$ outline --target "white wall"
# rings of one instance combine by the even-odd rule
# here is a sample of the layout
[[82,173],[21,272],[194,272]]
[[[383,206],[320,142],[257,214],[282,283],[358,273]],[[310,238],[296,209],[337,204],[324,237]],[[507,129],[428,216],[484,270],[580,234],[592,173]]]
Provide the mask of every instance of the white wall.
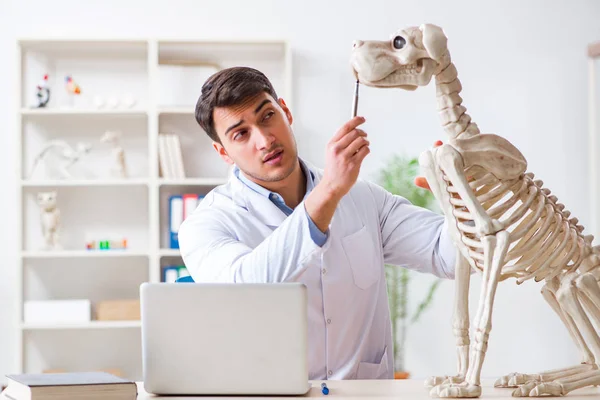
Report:
[[[418,2],[373,0],[354,5],[346,1],[216,1],[178,0],[162,1],[106,0],[101,2],[1,0],[0,7],[0,177],[3,221],[0,225],[0,382],[13,367],[15,359],[15,283],[16,240],[12,234],[18,218],[14,213],[17,181],[14,151],[16,145],[15,64],[15,38],[27,36],[145,37],[288,38],[294,48],[295,130],[302,155],[322,167],[324,146],[333,133],[350,116],[353,81],[349,72],[348,57],[353,39],[384,39],[400,27],[428,22],[441,25],[449,37],[449,45],[463,85],[464,105],[483,131],[501,134],[517,145],[528,158],[529,166],[584,224],[590,216],[587,163],[587,43],[600,39],[600,3],[595,1],[440,1]],[[564,328],[539,295],[540,286],[530,282],[518,287],[512,281],[503,283],[498,291],[489,348],[483,376],[495,376],[516,370],[532,372],[574,364],[580,360]],[[393,152],[419,153],[437,139],[444,139],[435,110],[434,86],[413,92],[362,90],[359,112],[367,117],[365,128],[371,136],[372,150],[364,165],[363,177],[371,178]],[[407,366],[415,377],[454,372],[455,354],[450,324],[453,289],[452,282],[444,282],[434,301],[434,306],[410,332]],[[421,275],[415,280],[413,305],[432,278]],[[472,316],[479,293],[477,277],[472,283]]]

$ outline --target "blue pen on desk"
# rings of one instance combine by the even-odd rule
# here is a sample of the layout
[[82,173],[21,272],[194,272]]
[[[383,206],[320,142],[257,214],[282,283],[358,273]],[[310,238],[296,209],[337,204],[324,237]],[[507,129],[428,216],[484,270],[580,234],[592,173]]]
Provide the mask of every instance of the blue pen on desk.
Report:
[[325,382],[324,381],[321,385],[323,395],[324,394],[325,395],[329,394],[329,390]]

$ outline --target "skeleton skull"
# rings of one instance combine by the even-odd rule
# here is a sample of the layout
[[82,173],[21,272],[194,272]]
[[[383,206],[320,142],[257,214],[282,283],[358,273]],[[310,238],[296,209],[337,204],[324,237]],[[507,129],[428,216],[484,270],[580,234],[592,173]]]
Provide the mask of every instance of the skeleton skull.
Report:
[[426,86],[433,76],[449,64],[450,59],[447,47],[447,39],[441,28],[431,24],[424,24],[419,27],[411,27],[397,31],[388,41],[355,41],[351,57],[351,64],[355,77],[364,85],[375,87],[393,87],[408,90],[414,90],[419,86]]

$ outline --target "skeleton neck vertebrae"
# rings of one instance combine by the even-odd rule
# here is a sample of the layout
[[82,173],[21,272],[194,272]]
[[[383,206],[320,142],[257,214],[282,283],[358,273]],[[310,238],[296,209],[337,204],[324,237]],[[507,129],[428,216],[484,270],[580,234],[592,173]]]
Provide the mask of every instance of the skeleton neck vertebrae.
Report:
[[462,104],[462,99],[460,95],[462,88],[456,69],[453,63],[449,61],[448,65],[435,75],[437,101],[440,119],[445,131],[451,139],[466,138],[478,135],[480,132],[476,124],[471,121],[471,117],[466,113],[466,109]]

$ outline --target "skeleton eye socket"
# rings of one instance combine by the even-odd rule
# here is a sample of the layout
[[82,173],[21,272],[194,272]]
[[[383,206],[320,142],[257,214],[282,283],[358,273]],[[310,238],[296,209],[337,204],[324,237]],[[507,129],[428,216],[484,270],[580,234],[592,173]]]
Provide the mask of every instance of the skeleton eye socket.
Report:
[[396,36],[393,40],[393,47],[396,49],[401,49],[405,46],[406,42],[406,40],[401,36]]

